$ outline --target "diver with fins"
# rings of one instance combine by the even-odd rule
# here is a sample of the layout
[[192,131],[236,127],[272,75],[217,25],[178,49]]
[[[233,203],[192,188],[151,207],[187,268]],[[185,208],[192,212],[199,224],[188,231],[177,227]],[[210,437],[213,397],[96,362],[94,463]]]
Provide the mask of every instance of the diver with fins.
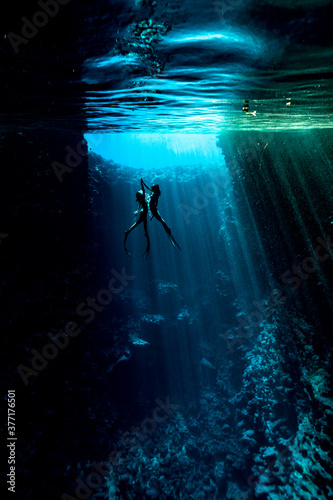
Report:
[[174,238],[171,233],[171,229],[167,226],[166,222],[162,218],[157,207],[159,198],[161,194],[161,192],[158,184],[153,185],[150,187],[143,182],[145,187],[152,192],[149,199],[149,208],[152,215],[151,220],[154,218],[159,221],[162,225],[167,234],[169,239],[174,247],[180,250],[182,249],[180,247]]
[[136,217],[138,214],[139,216],[138,220],[126,231],[125,230],[124,248],[127,254],[131,256],[130,252],[127,250],[126,245],[127,238],[130,232],[134,230],[139,224],[143,223],[144,227],[145,235],[147,239],[147,246],[146,250],[143,255],[147,259],[150,249],[150,242],[148,233],[147,224],[148,206],[145,195],[145,189],[144,184],[141,178],[141,185],[142,189],[136,193],[136,200],[139,204],[138,210],[135,213]]
[[[125,233],[124,247],[127,254],[131,255],[126,248],[126,241],[129,233],[138,225],[142,222],[144,222],[145,234],[148,240],[148,244],[147,249],[144,255],[146,257],[148,256],[150,245],[149,238],[147,230],[147,221],[148,205],[150,211],[152,215],[150,219],[151,220],[154,218],[159,221],[162,225],[170,241],[175,248],[181,249],[172,234],[171,230],[161,216],[158,210],[158,202],[161,192],[158,184],[152,185],[150,188],[141,177],[141,181],[142,191],[136,192],[136,198],[140,205],[141,210],[139,220],[130,227]],[[149,197],[148,204],[145,198],[145,192],[144,188],[148,189],[152,193]]]

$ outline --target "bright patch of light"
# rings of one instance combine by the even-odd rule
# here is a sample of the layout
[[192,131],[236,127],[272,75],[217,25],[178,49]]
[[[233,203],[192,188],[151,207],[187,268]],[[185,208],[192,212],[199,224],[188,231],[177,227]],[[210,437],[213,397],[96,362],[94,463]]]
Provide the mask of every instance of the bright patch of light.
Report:
[[108,56],[103,58],[93,59],[87,62],[97,68],[109,66],[116,66],[120,67],[126,65],[133,65],[139,63],[140,60],[137,54],[130,53],[125,56],[119,55]]
[[124,64],[126,61],[125,57],[121,56],[115,56],[106,59],[102,59],[96,60],[95,65],[96,68],[103,67],[113,65]]
[[219,34],[209,34],[205,35],[201,35],[190,37],[186,37],[179,39],[174,40],[177,42],[184,42],[197,41],[201,41],[217,39],[229,39],[229,37],[225,35]]
[[215,165],[221,162],[221,152],[216,143],[216,134],[198,134],[172,133],[166,134],[124,133],[122,134],[86,134],[85,139],[87,140],[89,149],[107,160],[111,160],[120,165],[135,168],[150,169],[157,168],[170,168],[179,166],[184,167],[199,164],[203,166]]
[[245,29],[223,30],[223,33],[217,32],[197,31],[196,33],[185,31],[180,29],[176,29],[168,34],[161,43],[161,47],[164,44],[176,44],[180,45],[185,44],[195,44],[200,43],[204,46],[206,44],[214,44],[217,50],[221,44],[221,40],[223,43],[223,47],[227,47],[236,44],[240,46],[247,46],[251,51],[257,49],[262,45],[263,41],[257,38],[254,33],[251,33]]
[[176,28],[168,33],[161,42],[160,47],[171,45],[182,47],[191,46],[199,46],[203,48],[212,49],[223,54],[224,50],[246,51],[249,57],[263,57],[267,49],[265,39],[259,34],[250,31],[245,27],[241,29],[237,28],[232,30],[224,29],[216,31],[197,30],[196,32],[190,32],[186,30]]

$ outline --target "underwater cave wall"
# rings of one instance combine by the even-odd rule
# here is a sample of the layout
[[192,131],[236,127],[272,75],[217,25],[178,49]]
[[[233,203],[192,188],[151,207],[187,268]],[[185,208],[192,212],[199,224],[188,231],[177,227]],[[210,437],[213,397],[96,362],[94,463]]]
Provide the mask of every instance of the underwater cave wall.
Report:
[[[267,277],[271,286],[280,290],[284,297],[276,308],[262,303],[261,325],[250,325],[252,333],[246,346],[242,343],[236,348],[237,356],[241,355],[243,370],[242,387],[234,398],[237,427],[243,430],[240,439],[244,446],[244,467],[253,470],[247,481],[255,498],[293,498],[297,491],[304,499],[329,497],[332,491],[332,457],[329,451],[329,431],[332,421],[331,379],[332,365],[332,345],[330,322],[332,315],[332,249],[329,244],[332,218],[332,172],[330,162],[332,150],[331,131],[314,131],[292,132],[242,132],[220,135],[219,143],[226,157],[227,166],[234,179],[233,183],[243,221],[246,226],[251,211],[271,269],[271,276]],[[258,245],[259,241],[254,240],[248,244]],[[321,248],[316,254],[318,243]],[[326,252],[326,259],[320,259]]]
[[[83,375],[79,372],[80,361],[86,350],[85,340],[83,336],[62,352],[42,370],[29,376],[29,369],[34,353],[40,353],[50,341],[49,336],[64,330],[64,325],[75,318],[75,309],[93,285],[93,272],[96,261],[94,242],[89,239],[89,215],[90,205],[88,183],[86,146],[81,133],[64,133],[32,129],[19,133],[5,133],[1,140],[2,171],[1,198],[3,206],[1,224],[2,231],[6,236],[1,245],[1,299],[3,314],[3,338],[6,347],[1,350],[2,366],[6,368],[6,384],[15,388],[19,405],[17,424],[22,431],[18,456],[20,480],[17,493],[29,496],[37,484],[47,492],[50,485],[59,481],[58,470],[45,460],[45,453],[51,454],[54,464],[62,462],[64,456],[72,457],[73,449],[66,450],[70,442],[69,435],[80,441],[83,429],[77,429],[66,409],[72,406],[73,397],[79,412],[81,407],[80,381]],[[74,155],[71,161],[78,163],[74,170],[65,172],[61,183],[52,165],[56,161],[66,166],[67,147],[76,151],[78,144],[82,155]],[[17,368],[20,364],[29,367],[22,378]]]
[[330,278],[332,271],[332,216],[332,171],[330,158],[332,157],[332,130],[305,130],[284,132],[236,132],[232,134],[224,133],[220,135],[219,143],[226,157],[227,166],[234,179],[234,188],[237,194],[237,200],[245,225],[250,211],[254,219],[258,233],[270,266],[272,285],[287,294],[289,303],[293,303],[299,312],[320,328],[322,347],[332,345],[329,324],[329,320],[332,310],[332,300],[333,284]]

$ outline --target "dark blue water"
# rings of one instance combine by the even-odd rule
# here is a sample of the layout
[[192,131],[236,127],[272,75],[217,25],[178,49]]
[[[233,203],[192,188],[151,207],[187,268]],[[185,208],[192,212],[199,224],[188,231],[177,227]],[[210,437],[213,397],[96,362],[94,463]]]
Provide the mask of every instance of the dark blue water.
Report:
[[[332,267],[333,244],[332,105],[332,6],[329,1],[229,0],[207,2],[74,0],[10,3],[2,16],[1,119],[1,300],[3,308],[2,389],[5,406],[9,390],[15,390],[15,442],[15,451],[4,464],[4,486],[14,488],[17,498],[80,499],[224,499],[228,500],[327,499],[333,497],[331,432],[332,424],[332,318],[333,298]],[[179,248],[173,244],[161,223],[148,212],[149,255],[145,258],[147,240],[142,223],[129,234],[124,250],[124,233],[135,222],[136,196],[142,178],[148,186],[160,185],[159,210]],[[7,438],[10,430],[5,416],[3,428]],[[10,484],[5,477],[14,463]]]

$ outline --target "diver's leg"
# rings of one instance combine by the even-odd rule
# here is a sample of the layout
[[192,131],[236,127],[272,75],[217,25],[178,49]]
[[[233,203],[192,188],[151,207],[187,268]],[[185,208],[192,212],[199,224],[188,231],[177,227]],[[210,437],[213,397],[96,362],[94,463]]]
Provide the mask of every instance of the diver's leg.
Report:
[[125,231],[124,248],[126,252],[129,256],[131,256],[130,252],[127,250],[126,245],[126,241],[129,234],[132,231],[142,222],[141,215],[140,218],[126,231]]
[[147,239],[147,246],[146,251],[145,251],[143,256],[146,258],[147,258],[150,250],[150,242],[148,233],[147,224],[147,217],[145,217],[144,221],[143,219],[144,225],[145,235]]
[[178,244],[174,238],[171,233],[171,229],[167,226],[166,222],[163,220],[158,211],[157,209],[153,214],[156,219],[162,224],[173,246],[176,247],[181,250],[180,246]]
[[126,236],[127,235],[139,225],[142,221],[141,222],[139,218],[138,221],[137,221],[134,223],[132,225],[127,231],[125,231]]
[[167,225],[165,221],[164,221],[160,215],[158,210],[155,210],[153,214],[156,219],[163,225],[163,227],[167,233],[167,234],[171,234],[171,230]]

